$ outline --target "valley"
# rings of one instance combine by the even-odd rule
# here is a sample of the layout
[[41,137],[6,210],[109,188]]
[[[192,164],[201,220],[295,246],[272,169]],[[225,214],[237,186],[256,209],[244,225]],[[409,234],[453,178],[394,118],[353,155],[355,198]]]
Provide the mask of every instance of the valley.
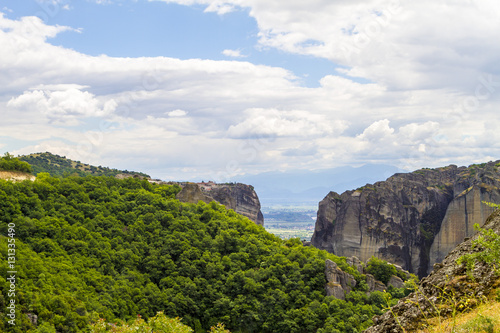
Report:
[[317,207],[313,206],[294,206],[276,205],[274,206],[262,207],[262,211],[264,218],[266,231],[267,231],[283,239],[298,238],[304,241],[310,241],[314,231],[317,211]]

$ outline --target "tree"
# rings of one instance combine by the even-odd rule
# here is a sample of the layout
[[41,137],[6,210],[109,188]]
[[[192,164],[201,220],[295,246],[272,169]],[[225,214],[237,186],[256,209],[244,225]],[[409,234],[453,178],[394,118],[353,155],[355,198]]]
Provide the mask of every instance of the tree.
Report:
[[372,256],[372,258],[368,261],[367,266],[367,272],[372,275],[378,280],[382,282],[387,285],[392,275],[397,275],[397,269],[392,265],[376,257]]

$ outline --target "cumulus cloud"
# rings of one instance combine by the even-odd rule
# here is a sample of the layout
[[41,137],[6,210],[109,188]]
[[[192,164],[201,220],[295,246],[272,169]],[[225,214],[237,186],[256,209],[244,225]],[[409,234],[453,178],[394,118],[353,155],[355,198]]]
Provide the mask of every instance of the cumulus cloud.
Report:
[[336,121],[330,124],[323,116],[304,111],[281,111],[274,109],[250,109],[245,112],[247,117],[241,122],[235,125],[230,126],[227,133],[230,137],[237,138],[260,137],[315,137],[325,135],[331,135],[336,131],[339,135],[348,125],[341,121]]
[[224,14],[238,7],[247,8],[258,23],[260,44],[297,54],[305,54],[328,59],[337,64],[346,66],[345,73],[354,77],[361,77],[385,84],[393,89],[404,87],[415,89],[448,86],[463,89],[479,76],[484,68],[494,69],[498,75],[498,68],[493,65],[500,48],[500,44],[490,42],[498,39],[500,6],[496,0],[461,0],[445,5],[429,0],[414,2],[371,0],[367,1],[334,1],[320,0],[305,2],[296,1],[234,0],[162,0],[186,5],[201,4],[206,6],[206,10]]
[[57,124],[78,125],[80,118],[89,117],[102,117],[110,114],[116,109],[117,104],[113,99],[103,102],[99,101],[94,95],[86,91],[82,91],[76,88],[69,88],[64,90],[40,90],[26,91],[21,95],[13,98],[7,103],[7,107],[11,107],[22,110],[36,110],[44,115],[53,122]]
[[[464,2],[442,6],[426,0],[422,3],[402,3],[391,10],[390,3],[375,0],[342,2],[322,0],[307,2],[291,1],[231,0],[223,1],[171,0],[185,5],[204,4],[207,10],[222,14],[243,7],[258,21],[260,32],[260,44],[297,54],[307,54],[332,60],[339,75],[326,75],[315,88],[301,87],[293,73],[285,68],[257,65],[244,61],[183,60],[165,57],[120,58],[103,55],[95,57],[50,44],[46,40],[74,28],[48,25],[33,16],[11,21],[0,14],[0,99],[0,131],[6,138],[37,141],[19,150],[24,153],[47,149],[86,162],[147,171],[153,168],[158,175],[166,178],[216,174],[224,176],[249,169],[267,171],[277,168],[326,168],[341,164],[384,163],[410,168],[466,163],[500,155],[498,124],[495,117],[498,109],[498,86],[489,85],[494,90],[487,99],[475,97],[475,89],[481,76],[499,83],[497,59],[499,45],[491,43],[500,23],[492,18],[498,11],[498,5],[488,0],[476,4],[477,10]],[[475,109],[463,108],[459,113],[454,106],[477,100]],[[422,15],[425,10],[438,12],[435,16]],[[351,75],[365,80],[353,80]]]
[[239,58],[243,58],[247,56],[244,55],[240,53],[242,52],[239,50],[234,50],[226,49],[222,51],[222,54],[229,57]]
[[182,117],[187,115],[187,111],[182,110],[178,109],[175,110],[167,112],[167,115],[170,117]]
[[415,143],[427,140],[431,138],[437,134],[440,128],[439,123],[431,121],[422,124],[414,123],[408,124],[399,128],[399,136],[405,139],[409,142]]
[[389,122],[388,118],[383,120],[377,121],[372,124],[365,129],[358,137],[363,140],[375,141],[375,142],[390,136],[394,133],[394,129],[389,126]]

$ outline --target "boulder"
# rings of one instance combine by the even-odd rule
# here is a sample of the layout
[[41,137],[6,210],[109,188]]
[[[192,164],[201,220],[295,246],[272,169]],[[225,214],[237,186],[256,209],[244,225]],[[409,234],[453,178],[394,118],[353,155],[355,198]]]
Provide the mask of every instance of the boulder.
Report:
[[388,286],[391,286],[395,288],[403,288],[404,286],[404,281],[400,278],[397,276],[393,275],[390,278],[389,282],[388,280]]

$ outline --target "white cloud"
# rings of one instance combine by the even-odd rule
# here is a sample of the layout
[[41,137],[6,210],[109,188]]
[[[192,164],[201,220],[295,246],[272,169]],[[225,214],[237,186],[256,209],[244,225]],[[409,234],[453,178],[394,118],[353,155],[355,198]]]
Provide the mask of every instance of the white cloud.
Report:
[[65,90],[40,90],[26,91],[21,95],[13,98],[7,103],[7,107],[11,107],[23,110],[35,110],[43,114],[52,122],[58,124],[75,125],[79,125],[79,119],[83,117],[102,117],[110,114],[116,109],[117,104],[113,99],[103,102],[101,102],[91,93],[74,88],[70,88]]
[[230,137],[237,138],[260,137],[315,137],[325,135],[330,135],[337,131],[337,135],[343,132],[347,126],[346,122],[338,121],[331,123],[323,116],[304,111],[281,111],[274,109],[250,109],[245,112],[246,116],[245,120],[235,125],[230,126],[227,133]]
[[240,58],[246,57],[245,55],[241,54],[241,51],[239,50],[234,50],[226,49],[222,51],[222,54],[229,57]]
[[[475,11],[465,2],[440,6],[435,3],[401,3],[401,10],[366,44],[353,44],[360,50],[347,61],[341,47],[352,41],[378,19],[373,10],[388,10],[389,3],[374,0],[345,2],[320,0],[310,2],[249,0],[219,1],[187,1],[183,4],[205,3],[207,10],[222,13],[242,7],[248,8],[259,24],[261,44],[294,53],[309,54],[332,60],[337,71],[344,76],[330,75],[324,77],[317,88],[300,87],[293,73],[283,68],[257,65],[244,61],[183,60],[164,57],[121,58],[105,56],[94,57],[47,43],[48,39],[73,28],[47,25],[33,17],[11,20],[0,14],[0,100],[0,134],[11,139],[36,141],[18,150],[23,153],[48,150],[87,162],[146,171],[151,168],[165,177],[215,174],[221,176],[252,170],[268,171],[278,168],[320,168],[368,162],[395,164],[408,168],[466,163],[500,155],[497,112],[499,105],[497,85],[487,99],[476,98],[475,89],[480,83],[478,73],[499,83],[498,74],[492,70],[500,53],[494,37],[498,22],[490,19],[498,9],[496,3],[486,0]],[[453,107],[475,98],[478,102],[477,108],[458,111]],[[357,83],[344,75],[354,75],[370,80],[368,84]],[[426,5],[429,12],[435,9],[437,16],[422,15]],[[481,21],[478,12],[486,14]]]
[[389,126],[389,122],[388,118],[383,120],[377,121],[372,124],[363,131],[363,133],[358,136],[360,139],[375,142],[390,136],[394,133],[394,129]]
[[206,10],[223,14],[238,7],[250,9],[250,15],[256,19],[259,27],[260,45],[298,54],[305,54],[328,59],[335,63],[347,66],[346,73],[352,76],[363,77],[388,86],[392,89],[410,88],[415,89],[446,86],[464,89],[486,69],[494,70],[500,75],[498,66],[494,65],[500,49],[500,44],[490,42],[498,39],[500,4],[495,0],[461,0],[445,4],[427,0],[417,2],[372,0],[364,1],[338,1],[318,0],[305,2],[282,0],[275,1],[257,0],[190,0],[164,0],[186,5],[199,4],[206,5]]
[[407,141],[415,143],[430,139],[438,133],[439,129],[439,123],[430,121],[422,124],[413,123],[400,127],[399,130],[400,137],[406,139]]
[[186,116],[188,112],[183,110],[177,109],[169,112],[166,114],[170,117],[181,117]]

